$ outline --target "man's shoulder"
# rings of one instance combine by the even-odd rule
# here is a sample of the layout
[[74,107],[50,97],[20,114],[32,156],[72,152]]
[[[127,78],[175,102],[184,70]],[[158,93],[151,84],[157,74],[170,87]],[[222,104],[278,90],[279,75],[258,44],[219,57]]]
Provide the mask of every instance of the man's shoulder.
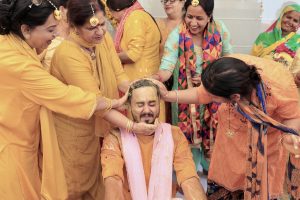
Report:
[[119,128],[114,128],[110,130],[109,132],[110,133],[105,136],[107,138],[113,138],[118,140],[119,142],[121,139],[121,133]]
[[185,139],[185,137],[183,133],[179,127],[177,126],[171,125],[171,129],[173,138],[175,144],[179,142],[180,140]]

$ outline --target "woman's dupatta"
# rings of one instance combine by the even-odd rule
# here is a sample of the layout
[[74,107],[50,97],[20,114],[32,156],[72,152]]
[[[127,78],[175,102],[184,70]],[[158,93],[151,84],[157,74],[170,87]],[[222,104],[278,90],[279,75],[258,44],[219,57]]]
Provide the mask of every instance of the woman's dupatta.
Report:
[[124,26],[127,18],[133,11],[138,10],[144,10],[140,3],[137,0],[131,7],[127,8],[125,12],[120,21],[120,22],[117,27],[114,40],[115,48],[117,52],[117,53],[121,52],[121,41],[123,34],[124,30]]
[[[64,170],[61,159],[56,134],[52,113],[51,111],[46,108],[47,107],[42,106],[40,110],[40,120],[41,136],[40,149],[41,153],[37,154],[43,158],[38,160],[43,162],[39,164],[43,165],[42,166],[41,179],[41,199],[53,199],[62,200],[67,198],[67,185],[64,173]],[[43,69],[41,62],[35,50],[30,47],[27,43],[17,36],[13,34],[6,35],[8,40],[20,53],[29,57],[35,62],[40,63],[40,68]]]
[[[273,198],[269,196],[268,185],[268,169],[267,146],[267,130],[268,126],[270,126],[288,134],[299,135],[298,132],[278,122],[267,115],[266,110],[266,106],[264,85],[262,83],[257,86],[256,91],[256,95],[258,99],[259,108],[251,104],[244,102],[238,102],[236,106],[237,111],[245,117],[248,121],[248,153],[247,157],[246,180],[246,186],[244,194],[245,199],[259,200],[260,199],[268,199]],[[295,189],[290,193],[293,195],[297,194],[297,200],[300,197],[299,192],[299,179],[299,167],[297,173],[291,174],[289,180],[294,180],[296,175],[298,178],[298,185],[289,184],[289,188]],[[290,172],[291,168],[291,159],[289,162],[287,171]],[[291,157],[292,161],[294,159],[292,155]]]
[[[205,112],[208,111],[210,116],[217,111],[218,106],[209,104],[210,105],[180,104],[176,104],[172,103],[172,123],[179,126],[191,144],[196,144],[205,143],[204,146],[209,146],[213,136],[211,135],[209,122],[205,118]],[[196,68],[196,58],[197,56],[194,49],[193,39],[184,23],[179,26],[179,42],[178,46],[179,52],[177,65],[173,75],[174,79],[173,89],[177,90],[181,90],[197,86],[192,83],[191,78],[197,75]],[[215,21],[213,21],[208,23],[207,27],[203,33],[202,52],[202,68],[204,68],[213,61],[221,57],[222,49],[222,41],[221,36]]]

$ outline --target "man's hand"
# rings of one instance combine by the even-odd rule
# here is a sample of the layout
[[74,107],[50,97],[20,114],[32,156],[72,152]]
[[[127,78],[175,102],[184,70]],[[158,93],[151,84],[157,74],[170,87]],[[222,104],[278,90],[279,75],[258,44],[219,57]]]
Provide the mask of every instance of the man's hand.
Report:
[[184,194],[185,199],[188,200],[206,200],[207,198],[205,194],[204,190],[200,183],[199,179],[195,178],[197,177],[193,177],[189,179],[188,179],[183,182],[182,182],[181,186]]
[[123,184],[122,180],[118,177],[117,176],[113,176],[104,179],[105,193],[105,200],[125,200],[124,194],[123,191]]

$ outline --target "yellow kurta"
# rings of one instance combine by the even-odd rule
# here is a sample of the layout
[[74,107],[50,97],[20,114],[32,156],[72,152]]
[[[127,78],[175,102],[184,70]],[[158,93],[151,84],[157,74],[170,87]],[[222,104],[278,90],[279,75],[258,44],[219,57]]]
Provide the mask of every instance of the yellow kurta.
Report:
[[[36,54],[27,44],[17,37],[12,35],[0,36],[0,77],[1,75],[0,84],[0,176],[2,181],[0,181],[0,199],[15,200],[23,199],[28,200],[34,200],[41,199],[41,183],[38,165],[38,152],[40,136],[40,131],[39,113],[42,105],[54,111],[62,113],[69,116],[88,119],[91,115],[95,107],[96,97],[94,93],[85,93],[81,89],[71,86],[67,86],[56,79],[43,69]],[[54,163],[47,163],[48,166]]]
[[145,12],[140,10],[136,10],[131,13],[126,20],[124,26],[124,30],[123,35],[121,41],[121,47],[122,49],[134,63],[132,64],[127,64],[123,65],[126,73],[129,77],[131,81],[151,75],[157,72],[159,67],[160,62],[159,55],[160,33],[154,21],[149,14]]
[[[84,197],[87,193],[95,199],[103,198],[101,173],[100,158],[100,144],[98,136],[103,136],[109,129],[109,125],[99,116],[94,117],[89,120],[74,119],[60,114],[55,114],[55,123],[60,149],[62,153],[62,159],[68,186],[69,195],[73,198]],[[96,45],[96,49],[97,59],[92,60],[89,54],[80,47],[79,43],[72,40],[72,33],[70,40],[65,40],[56,50],[52,60],[51,73],[66,84],[71,84],[79,87],[86,91],[90,91],[98,95],[102,95],[111,98],[118,98],[118,84],[128,80],[113,45],[113,41],[107,32],[99,45]]]
[[[113,176],[117,176],[121,178],[124,182],[124,194],[126,200],[131,200],[127,178],[123,175],[126,174],[126,170],[124,166],[124,162],[122,154],[121,145],[121,139],[119,130],[113,130],[112,133],[105,137],[102,148],[101,153],[101,162],[103,170],[102,173],[104,179]],[[177,179],[179,185],[186,180],[193,177],[198,177],[196,171],[191,152],[187,141],[185,137],[178,127],[172,126],[172,133],[174,144],[174,157],[173,164]],[[141,151],[141,155],[144,169],[147,188],[149,183],[151,171],[151,165],[152,155],[154,136],[137,135]]]

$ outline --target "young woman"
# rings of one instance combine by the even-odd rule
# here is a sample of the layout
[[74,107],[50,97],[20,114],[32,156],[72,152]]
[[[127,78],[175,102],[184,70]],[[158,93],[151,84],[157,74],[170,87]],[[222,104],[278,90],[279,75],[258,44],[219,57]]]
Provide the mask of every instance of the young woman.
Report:
[[162,95],[166,101],[185,103],[201,103],[206,104],[212,102],[222,103],[217,111],[218,122],[216,138],[208,176],[209,181],[208,188],[208,199],[279,199],[283,192],[283,186],[286,168],[286,155],[284,147],[291,153],[287,176],[289,193],[296,199],[300,198],[299,178],[300,159],[300,138],[298,133],[300,129],[300,108],[298,104],[298,96],[293,77],[279,63],[269,60],[247,55],[233,55],[229,57],[220,58],[212,63],[201,73],[201,86],[185,90],[168,92],[162,83],[156,81],[160,86]]
[[[159,71],[152,77],[163,82],[167,81],[173,75],[173,90],[180,90],[194,87],[200,84],[200,79],[201,71],[212,61],[224,55],[232,53],[232,47],[230,43],[230,34],[225,25],[220,21],[213,19],[214,0],[187,0],[184,4],[185,13],[183,17],[183,22],[170,33],[165,45],[164,53],[161,62]],[[194,160],[197,167],[200,163],[205,170],[208,170],[208,163],[210,151],[215,135],[213,130],[217,120],[211,116],[216,112],[216,105],[212,105],[208,106],[202,105],[172,104],[172,124],[179,126],[191,144]]]

